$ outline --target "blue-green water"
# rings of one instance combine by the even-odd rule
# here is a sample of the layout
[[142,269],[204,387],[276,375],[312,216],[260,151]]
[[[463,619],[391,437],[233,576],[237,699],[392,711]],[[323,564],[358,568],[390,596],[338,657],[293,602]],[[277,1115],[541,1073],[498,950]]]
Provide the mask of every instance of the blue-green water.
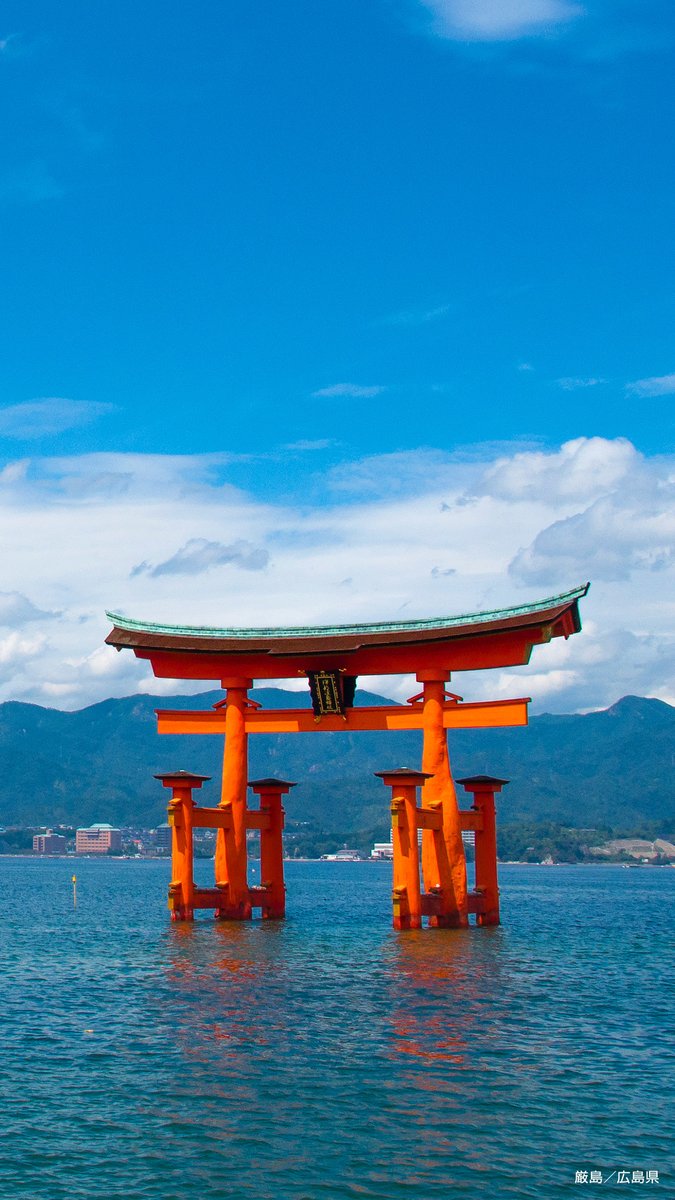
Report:
[[[498,929],[396,933],[390,927],[390,865],[288,863],[289,919],[284,923],[216,924],[204,914],[193,926],[170,924],[165,906],[168,863],[3,859],[0,864],[6,906],[2,932],[2,1138],[0,1142],[0,1197],[24,1200],[79,1200],[91,1197],[160,1200],[339,1200],[445,1200],[449,1197],[555,1197],[587,1193],[598,1185],[575,1185],[575,1171],[659,1170],[659,1195],[673,1186],[672,1119],[674,1104],[672,937],[675,870],[657,869],[504,867],[501,872],[503,925]],[[78,908],[72,911],[72,869],[78,875]]]

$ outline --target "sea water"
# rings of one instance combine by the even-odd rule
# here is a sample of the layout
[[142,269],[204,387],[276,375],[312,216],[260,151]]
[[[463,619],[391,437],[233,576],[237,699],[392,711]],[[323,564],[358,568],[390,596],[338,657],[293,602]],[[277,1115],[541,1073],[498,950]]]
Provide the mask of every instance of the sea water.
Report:
[[[204,913],[192,925],[171,924],[166,908],[168,862],[1,859],[4,909],[0,932],[2,983],[2,1136],[0,1140],[0,1196],[5,1200],[144,1200],[369,1200],[447,1200],[451,1197],[552,1197],[591,1194],[599,1187],[649,1188],[649,1194],[666,1194],[672,1186],[674,1100],[672,935],[675,900],[675,869],[508,866],[501,868],[502,927],[394,932],[391,928],[391,865],[384,863],[287,863],[288,915],[286,922],[217,923]],[[73,908],[72,872],[77,874],[77,908]],[[199,863],[205,883],[213,864]]]

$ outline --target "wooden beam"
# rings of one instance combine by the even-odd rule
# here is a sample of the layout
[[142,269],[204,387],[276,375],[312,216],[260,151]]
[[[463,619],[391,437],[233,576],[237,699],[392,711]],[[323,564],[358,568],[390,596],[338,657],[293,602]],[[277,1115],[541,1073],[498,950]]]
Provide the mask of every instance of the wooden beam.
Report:
[[434,809],[417,808],[417,825],[418,829],[434,830],[441,830],[443,827],[443,815],[441,807]]
[[460,810],[460,827],[462,831],[483,831],[483,817],[481,813],[469,810]]
[[[198,909],[218,908],[227,903],[227,888],[203,888],[195,887],[194,892],[194,899],[193,908]],[[254,907],[264,907],[269,901],[269,889],[263,886],[247,888],[248,902]]]
[[195,806],[192,811],[192,823],[194,828],[221,829],[231,829],[232,825],[232,818],[231,807],[223,808],[225,807],[214,808]]
[[[311,709],[247,710],[245,716],[245,733],[250,734],[269,734],[323,732],[344,732],[421,729],[423,725],[422,705],[386,706],[352,708],[342,717],[331,716],[316,718]],[[443,708],[443,724],[446,729],[511,727],[527,725],[529,698],[487,702],[467,703],[448,702]],[[225,717],[222,711],[157,710],[159,734],[225,735]]]

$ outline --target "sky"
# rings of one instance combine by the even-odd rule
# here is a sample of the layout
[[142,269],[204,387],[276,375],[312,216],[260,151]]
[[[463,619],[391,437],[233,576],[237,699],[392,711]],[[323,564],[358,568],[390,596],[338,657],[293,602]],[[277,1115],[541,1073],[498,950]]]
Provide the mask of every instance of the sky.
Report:
[[[116,694],[180,691],[173,682],[154,680],[143,663],[105,647],[107,609],[150,620],[231,626],[348,622],[451,615],[535,601],[591,580],[580,636],[539,648],[526,668],[458,675],[453,684],[468,700],[532,695],[534,712],[589,711],[635,693],[675,703],[675,213],[674,115],[675,12],[668,0],[261,0],[33,1],[7,0],[0,11],[0,269],[3,275],[0,348],[0,698],[74,709]],[[361,683],[400,700],[410,694],[410,679],[369,679]]]

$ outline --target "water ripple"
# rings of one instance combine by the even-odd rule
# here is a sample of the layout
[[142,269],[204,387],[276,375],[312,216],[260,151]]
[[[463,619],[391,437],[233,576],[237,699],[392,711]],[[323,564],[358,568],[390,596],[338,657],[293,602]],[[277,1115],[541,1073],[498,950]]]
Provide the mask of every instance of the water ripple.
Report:
[[0,1194],[16,1200],[91,1200],[92,1196],[145,1200],[442,1200],[483,1195],[501,1198],[570,1196],[576,1168],[659,1169],[665,1184],[672,1159],[673,1055],[665,1034],[672,1017],[672,925],[675,872],[655,869],[627,872],[607,868],[504,868],[502,875],[504,925],[496,930],[393,932],[389,925],[390,873],[386,864],[288,864],[289,919],[282,923],[169,925],[165,909],[166,863],[84,862],[78,865],[78,910],[72,911],[71,863],[3,858],[0,865],[13,916],[0,930],[4,987],[3,1134],[0,1150]]

